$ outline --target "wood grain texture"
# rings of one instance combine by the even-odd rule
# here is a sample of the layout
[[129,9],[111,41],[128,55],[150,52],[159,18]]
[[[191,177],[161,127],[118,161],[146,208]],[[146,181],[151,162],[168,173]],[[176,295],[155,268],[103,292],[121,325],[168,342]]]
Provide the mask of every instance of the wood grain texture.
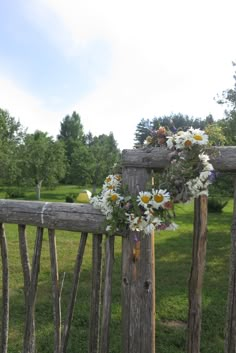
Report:
[[25,328],[23,348],[23,353],[35,353],[35,325],[34,312],[30,306],[29,298],[30,294],[31,278],[31,268],[29,259],[27,239],[26,230],[26,225],[18,225],[19,243],[20,255],[24,281],[24,293],[25,299],[26,315]]
[[53,306],[54,328],[54,353],[60,353],[61,347],[61,301],[59,284],[58,263],[57,258],[57,254],[56,239],[55,230],[51,229],[50,228],[48,232],[49,238],[49,246],[51,266],[52,289]]
[[100,349],[100,353],[109,353],[109,333],[111,314],[112,289],[112,274],[114,259],[114,236],[108,236],[106,240],[105,259],[105,266],[104,285],[103,300],[102,317],[101,330]]
[[227,314],[225,332],[225,353],[236,353],[236,177],[234,183],[234,205],[233,218],[231,230],[231,254],[230,261],[229,282],[228,297]]
[[0,222],[14,224],[23,224],[32,225],[44,228],[57,229],[72,231],[98,233],[103,233],[105,230],[104,224],[105,218],[99,210],[93,208],[93,206],[89,204],[78,204],[60,203],[29,201],[0,200]]
[[[131,353],[155,353],[155,272],[154,263],[153,236],[143,236],[142,233],[130,231],[127,237],[122,239],[122,352]],[[123,168],[123,183],[128,186],[130,193],[135,195],[140,191],[145,190],[146,184],[149,181],[150,175],[147,169],[129,167],[131,168]]]
[[92,262],[92,284],[91,295],[90,318],[90,322],[89,343],[89,348],[88,353],[99,353],[100,337],[100,330],[101,298],[102,274],[102,235],[94,235],[93,239]]
[[2,273],[2,319],[0,350],[1,353],[7,353],[8,351],[8,341],[9,321],[9,277],[8,256],[8,252],[7,241],[5,232],[4,227],[1,223],[0,225],[0,245],[1,251]]
[[[149,168],[157,170],[161,170],[165,168],[169,165],[171,158],[171,152],[165,148],[161,147],[150,147],[148,148],[139,149],[133,150],[123,150],[122,155],[122,164],[124,167],[143,168]],[[209,148],[209,152],[212,156],[211,158],[211,162],[216,170],[220,171],[231,172],[236,172],[236,146],[226,146],[224,147],[219,147]]]
[[188,316],[187,339],[187,353],[200,353],[201,322],[202,312],[202,294],[203,280],[205,269],[206,255],[207,233],[207,195],[202,195],[194,200],[194,229],[192,251],[192,263],[189,282],[189,309]]
[[32,267],[30,283],[29,291],[26,304],[26,321],[25,325],[24,344],[24,352],[30,353],[34,353],[36,350],[35,343],[36,339],[35,334],[35,308],[37,289],[38,281],[38,277],[40,269],[40,262],[42,245],[43,237],[43,228],[37,228],[36,240],[35,241],[34,253],[32,263]]

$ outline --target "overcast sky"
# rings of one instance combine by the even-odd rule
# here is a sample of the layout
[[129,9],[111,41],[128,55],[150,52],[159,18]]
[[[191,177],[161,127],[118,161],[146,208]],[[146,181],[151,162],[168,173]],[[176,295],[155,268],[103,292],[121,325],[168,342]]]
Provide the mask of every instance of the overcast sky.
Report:
[[80,114],[85,133],[91,131],[93,135],[112,132],[121,149],[132,147],[136,126],[142,118],[149,119],[172,113],[181,113],[204,118],[211,113],[216,118],[223,118],[223,109],[214,101],[214,97],[225,89],[233,87],[233,68],[231,62],[236,60],[235,31],[236,0],[161,0],[118,0],[1,0],[0,5],[1,20],[0,41],[0,107],[7,110],[31,132],[37,129],[45,131],[54,136],[59,133],[60,123],[67,113],[71,115],[74,110]]

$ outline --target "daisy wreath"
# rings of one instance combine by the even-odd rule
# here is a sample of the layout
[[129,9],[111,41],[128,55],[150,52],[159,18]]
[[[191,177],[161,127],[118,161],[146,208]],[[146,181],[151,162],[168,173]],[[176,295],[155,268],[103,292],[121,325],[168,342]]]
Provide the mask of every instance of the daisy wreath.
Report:
[[213,167],[209,161],[209,157],[205,151],[208,141],[208,136],[203,130],[190,128],[186,131],[182,131],[170,136],[167,135],[165,128],[161,127],[152,136],[148,136],[146,144],[149,146],[162,145],[166,146],[172,153],[172,159],[170,165],[158,179],[159,188],[153,188],[149,191],[142,191],[136,196],[129,195],[127,191],[122,185],[122,178],[120,174],[110,175],[106,178],[100,195],[92,198],[91,202],[95,208],[100,209],[102,213],[106,216],[106,231],[110,234],[127,231],[127,229],[134,231],[143,231],[146,235],[151,233],[154,230],[175,230],[178,226],[171,219],[171,213],[175,202],[185,202],[190,200],[203,194],[208,194],[208,187],[213,178]]

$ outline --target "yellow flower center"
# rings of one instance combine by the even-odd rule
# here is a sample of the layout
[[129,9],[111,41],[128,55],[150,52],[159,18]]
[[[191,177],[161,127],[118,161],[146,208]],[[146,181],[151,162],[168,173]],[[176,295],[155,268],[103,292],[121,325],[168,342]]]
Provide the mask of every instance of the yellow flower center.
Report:
[[146,204],[150,201],[150,197],[148,195],[144,195],[141,197],[141,201]]
[[154,197],[154,201],[158,203],[162,202],[164,198],[164,196],[160,194],[156,194]]
[[117,194],[116,194],[112,194],[111,197],[111,201],[115,202],[116,200],[117,202],[118,196]]
[[121,180],[121,176],[120,175],[116,175],[115,178],[118,182],[119,181]]
[[197,134],[193,136],[195,140],[200,141],[204,140],[203,139],[201,135],[197,135]]
[[114,186],[113,185],[109,185],[106,187],[110,190],[113,190],[114,188]]
[[193,144],[192,143],[190,140],[186,140],[184,144],[186,148],[187,147],[189,147]]
[[111,180],[111,179],[112,178],[108,177],[105,179],[108,184]]

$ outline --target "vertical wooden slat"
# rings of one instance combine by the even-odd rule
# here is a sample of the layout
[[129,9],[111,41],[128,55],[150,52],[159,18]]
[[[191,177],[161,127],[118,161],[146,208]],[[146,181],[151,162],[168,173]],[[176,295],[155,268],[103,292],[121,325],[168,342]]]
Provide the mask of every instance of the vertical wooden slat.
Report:
[[70,329],[73,316],[73,314],[76,298],[79,280],[81,271],[81,267],[83,259],[84,252],[88,233],[82,233],[78,250],[74,271],[74,275],[72,287],[71,294],[64,326],[61,348],[61,353],[66,353],[67,344],[68,342]]
[[32,268],[30,286],[27,303],[25,331],[24,338],[24,348],[25,352],[35,353],[35,305],[37,288],[39,269],[40,271],[40,262],[41,252],[43,237],[43,228],[37,228],[37,232],[36,236],[34,252],[32,263]]
[[7,353],[8,347],[8,341],[9,319],[9,279],[8,258],[8,253],[7,242],[3,224],[0,224],[0,245],[1,249],[2,271],[2,318],[1,339],[1,344],[0,349],[1,349],[0,353]]
[[155,251],[154,242],[155,236],[153,231],[149,236],[149,237],[144,239],[142,246],[145,248],[144,255],[141,259],[141,266],[143,269],[146,280],[143,284],[143,289],[142,287],[143,294],[141,300],[142,300],[141,309],[141,318],[146,324],[143,326],[141,344],[141,352],[145,352],[146,347],[150,346],[155,347],[155,311],[153,310],[153,306],[155,309]]
[[97,235],[93,234],[93,242],[92,265],[92,284],[91,297],[90,318],[90,322],[89,345],[89,353],[99,353],[99,343],[100,321],[100,317],[101,295],[102,269],[102,234]]
[[109,331],[111,312],[112,287],[112,274],[114,259],[114,236],[108,236],[106,240],[106,244],[105,259],[106,263],[105,268],[104,288],[103,301],[102,320],[101,329],[100,353],[109,353]]
[[23,273],[24,283],[24,287],[25,301],[27,302],[28,295],[30,287],[31,275],[30,261],[29,260],[28,249],[26,233],[26,226],[24,225],[20,225],[18,226],[19,236],[19,245],[20,249],[21,261]]
[[61,306],[59,282],[58,267],[57,257],[56,238],[55,231],[54,229],[50,229],[48,230],[49,238],[49,244],[50,254],[51,266],[52,288],[53,305],[54,325],[54,353],[60,353],[61,345]]
[[[146,236],[141,233],[129,232],[128,236],[122,239],[122,352],[131,353],[155,353],[155,284],[154,247],[153,236]],[[129,192],[134,195],[137,195],[139,191],[145,190],[146,185],[150,178],[150,172],[143,168],[123,168],[123,183],[128,186]],[[148,266],[145,265],[148,260]]]
[[192,263],[189,282],[189,307],[188,318],[187,341],[187,353],[200,353],[201,322],[202,312],[202,291],[203,281],[205,266],[206,252],[207,236],[207,203],[208,199],[206,195],[202,195],[194,200],[194,229],[192,251]]
[[228,298],[227,315],[225,333],[225,353],[236,353],[236,177],[234,183],[234,201],[233,218],[231,230],[231,251],[230,266],[229,281]]
[[[25,298],[26,314],[27,316],[29,305],[29,297],[31,278],[31,271],[29,258],[28,249],[26,230],[26,226],[24,225],[18,225],[19,240],[19,244],[21,260],[23,274],[24,282],[24,292]],[[26,328],[26,325],[25,328],[25,332],[23,348],[23,353],[34,352],[35,352],[35,321],[33,316],[32,318],[31,325],[32,325],[30,329]]]

